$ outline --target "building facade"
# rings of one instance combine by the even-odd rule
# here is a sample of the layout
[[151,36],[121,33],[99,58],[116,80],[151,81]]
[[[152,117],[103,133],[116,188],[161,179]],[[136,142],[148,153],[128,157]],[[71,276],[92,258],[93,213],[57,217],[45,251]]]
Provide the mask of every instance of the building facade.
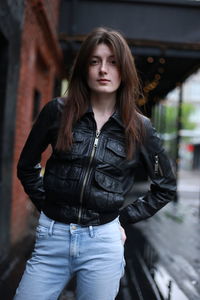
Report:
[[[12,1],[8,0],[0,2],[0,70],[1,74],[0,79],[0,176],[0,256],[1,272],[0,277],[5,279],[5,273],[8,269],[8,260],[10,265],[10,273],[16,266],[18,259],[13,257],[9,258],[17,244],[29,237],[29,231],[31,222],[30,217],[30,213],[34,208],[24,192],[22,187],[16,175],[16,167],[19,156],[28,134],[38,113],[44,104],[54,96],[57,85],[63,75],[63,65],[62,52],[59,45],[57,34],[57,30],[59,10],[59,0],[54,1],[32,0],[18,0]],[[44,156],[44,161],[48,155],[50,150],[47,150]],[[5,295],[4,299],[9,299],[9,295]]]

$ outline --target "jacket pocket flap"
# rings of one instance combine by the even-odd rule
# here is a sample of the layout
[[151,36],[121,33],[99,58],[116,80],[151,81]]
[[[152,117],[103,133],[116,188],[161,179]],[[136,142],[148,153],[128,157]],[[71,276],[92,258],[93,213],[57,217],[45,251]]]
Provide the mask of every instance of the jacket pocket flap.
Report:
[[112,177],[98,171],[96,171],[95,174],[95,179],[99,186],[105,190],[110,192],[114,192],[121,193],[123,192],[121,184],[118,180]]
[[126,157],[125,149],[124,146],[117,141],[111,140],[110,139],[107,143],[106,148],[107,148],[119,156],[124,157]]
[[82,142],[84,139],[84,137],[82,133],[78,132],[73,132],[73,142]]
[[79,167],[75,167],[71,168],[72,167],[65,168],[59,167],[61,168],[50,169],[45,172],[45,176],[47,176],[47,174],[51,174],[52,175],[56,178],[63,179],[63,180],[70,179],[75,179],[79,178],[81,169]]

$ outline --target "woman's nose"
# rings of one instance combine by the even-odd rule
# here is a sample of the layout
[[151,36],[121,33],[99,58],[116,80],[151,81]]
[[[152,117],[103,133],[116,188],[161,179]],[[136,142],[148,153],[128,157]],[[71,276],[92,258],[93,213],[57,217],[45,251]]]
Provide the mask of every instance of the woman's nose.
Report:
[[107,71],[107,66],[106,62],[102,62],[100,66],[100,73],[104,73],[103,74],[107,73],[108,69]]

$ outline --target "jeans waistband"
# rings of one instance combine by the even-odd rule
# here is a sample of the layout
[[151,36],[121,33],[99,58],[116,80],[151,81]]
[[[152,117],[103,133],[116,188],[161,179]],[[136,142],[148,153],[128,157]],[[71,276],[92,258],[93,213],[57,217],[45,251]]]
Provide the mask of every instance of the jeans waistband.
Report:
[[73,223],[67,224],[63,223],[53,220],[45,215],[43,212],[41,212],[39,220],[39,225],[49,228],[49,232],[51,233],[54,227],[55,228],[59,228],[57,229],[66,231],[68,230],[70,231],[74,230],[83,232],[88,230],[92,232],[94,228],[99,228],[105,229],[113,226],[114,224],[119,223],[119,217],[116,218],[110,222],[109,222],[105,224],[93,226],[83,226],[79,224]]

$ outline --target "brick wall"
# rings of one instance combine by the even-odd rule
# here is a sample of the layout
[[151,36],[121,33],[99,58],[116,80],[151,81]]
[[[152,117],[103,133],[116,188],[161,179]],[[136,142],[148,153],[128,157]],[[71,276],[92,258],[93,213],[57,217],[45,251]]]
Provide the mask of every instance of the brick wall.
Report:
[[[27,198],[20,183],[16,177],[16,167],[19,156],[33,122],[33,112],[35,95],[40,95],[41,100],[39,109],[40,111],[44,104],[52,98],[55,79],[62,76],[62,54],[57,41],[56,33],[56,29],[58,17],[59,5],[59,0],[50,1],[36,0],[27,0],[25,3],[25,12],[22,36],[19,81],[16,113],[15,144],[14,150],[13,167],[12,203],[11,222],[11,244],[15,243],[27,234],[29,217],[33,208],[30,201]],[[48,151],[44,155],[47,159]]]

